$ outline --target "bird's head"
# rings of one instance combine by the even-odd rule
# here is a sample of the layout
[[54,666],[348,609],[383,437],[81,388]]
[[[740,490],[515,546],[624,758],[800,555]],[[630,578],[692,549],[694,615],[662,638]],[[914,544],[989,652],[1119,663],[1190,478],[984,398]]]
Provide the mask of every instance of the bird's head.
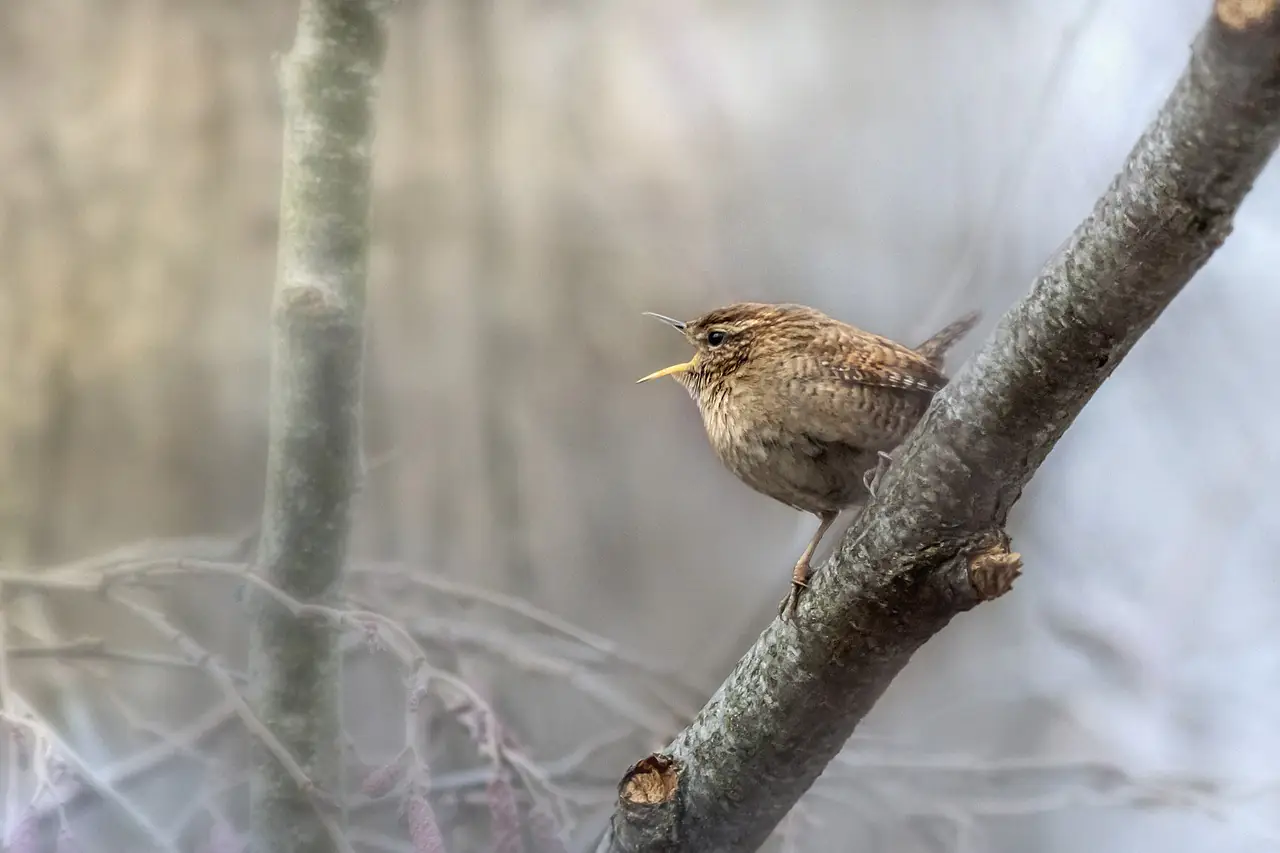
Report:
[[800,306],[743,302],[719,308],[687,322],[649,312],[645,313],[679,330],[696,351],[689,361],[662,369],[640,379],[638,383],[670,375],[695,396],[730,378],[784,326]]

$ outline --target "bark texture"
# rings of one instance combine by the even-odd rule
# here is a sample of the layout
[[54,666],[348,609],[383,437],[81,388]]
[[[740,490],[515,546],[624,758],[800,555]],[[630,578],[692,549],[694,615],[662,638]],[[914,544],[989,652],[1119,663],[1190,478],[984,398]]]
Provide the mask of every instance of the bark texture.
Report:
[[[273,312],[275,320],[268,465],[259,567],[267,581],[302,602],[334,603],[340,590],[350,528],[350,509],[359,469],[359,414],[369,230],[370,179],[376,93],[386,42],[383,0],[302,0],[295,42],[280,66],[285,118],[280,246]],[[278,853],[320,853],[340,849],[332,814],[319,819],[320,803],[340,793],[340,655],[333,628],[295,618],[286,609],[256,593],[251,653],[252,684],[257,715],[299,764],[313,788],[303,784],[259,744],[252,782],[252,826],[256,849]]]
[[757,849],[828,764],[914,652],[959,613],[1008,590],[1020,567],[1003,531],[1008,514],[1032,475],[1093,395],[1151,324],[1226,239],[1238,208],[1280,141],[1280,13],[1275,0],[1220,0],[1195,42],[1187,69],[1094,210],[1043,268],[1028,294],[1006,313],[981,349],[938,397],[879,482],[877,496],[851,527],[831,561],[817,575],[793,625],[775,621],[749,650],[697,717],[663,752],[633,765],[620,784],[618,806],[600,851],[745,851]]

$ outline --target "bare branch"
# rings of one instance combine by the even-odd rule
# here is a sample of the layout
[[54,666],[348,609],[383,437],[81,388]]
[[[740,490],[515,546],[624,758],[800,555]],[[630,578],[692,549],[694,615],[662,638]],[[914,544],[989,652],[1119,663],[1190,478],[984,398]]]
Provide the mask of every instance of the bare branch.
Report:
[[[172,734],[167,738],[99,771],[98,777],[102,784],[114,790],[121,789],[153,772],[184,753],[194,751],[199,744],[225,729],[229,723],[236,719],[234,706],[224,701]],[[36,813],[42,821],[51,819],[61,812],[69,810],[96,792],[94,788],[75,779],[75,785],[60,798],[36,808]]]
[[[285,122],[279,263],[275,290],[271,426],[266,493],[259,558],[262,576],[285,594],[308,604],[334,602],[339,595],[359,466],[359,402],[368,253],[374,107],[386,45],[385,0],[303,0],[294,45],[281,64]],[[340,669],[341,655],[335,631],[326,623],[302,619],[255,588],[251,667],[257,715],[298,765],[287,769],[275,750],[258,747],[251,790],[254,847],[285,853],[315,853],[339,849],[335,818],[315,815],[313,794],[297,781],[300,776],[334,797],[340,794]]]
[[1235,212],[1280,141],[1280,15],[1276,0],[1218,0],[1179,82],[1095,209],[1042,270],[1029,293],[1004,316],[983,348],[937,398],[879,483],[876,496],[849,530],[833,559],[817,576],[794,625],[774,621],[693,721],[664,752],[636,763],[623,780],[613,821],[601,851],[743,851],[757,849],[828,764],[914,652],[958,614],[1007,589],[1019,568],[1002,527],[1024,486],[1090,398],[1144,332],[1228,236]]

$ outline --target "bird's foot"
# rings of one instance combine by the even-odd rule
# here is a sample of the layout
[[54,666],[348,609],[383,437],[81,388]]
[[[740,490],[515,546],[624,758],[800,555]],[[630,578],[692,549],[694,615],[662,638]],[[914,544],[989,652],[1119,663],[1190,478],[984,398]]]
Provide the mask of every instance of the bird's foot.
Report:
[[892,462],[893,458],[890,454],[884,451],[878,451],[876,467],[866,472],[863,479],[864,485],[873,499],[876,497],[876,491],[879,484],[879,480]]
[[780,603],[778,614],[785,621],[795,617],[800,598],[808,586],[807,572],[804,577],[794,577],[789,592]]

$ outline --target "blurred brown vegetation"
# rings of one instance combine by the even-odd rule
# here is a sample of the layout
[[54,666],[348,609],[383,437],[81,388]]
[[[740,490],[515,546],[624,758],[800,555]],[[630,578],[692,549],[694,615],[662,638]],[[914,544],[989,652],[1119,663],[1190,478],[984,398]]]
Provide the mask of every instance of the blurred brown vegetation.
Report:
[[[735,521],[721,512],[718,527],[696,516],[724,487],[692,428],[685,440],[649,423],[697,424],[680,396],[640,393],[632,384],[638,370],[673,353],[679,344],[639,317],[646,307],[689,313],[717,300],[713,260],[729,160],[688,117],[673,112],[669,89],[636,104],[652,72],[611,47],[610,32],[635,30],[634,11],[464,3],[403,3],[396,13],[378,137],[365,438],[372,469],[359,512],[356,554],[417,564],[481,587],[512,592],[636,643],[656,659],[680,658],[690,640],[641,620],[616,621],[675,592],[670,611],[689,614],[723,598],[696,562],[744,557],[756,543],[734,540]],[[10,565],[48,565],[138,540],[175,536],[233,536],[257,519],[261,503],[281,120],[272,56],[288,46],[296,13],[294,3],[59,2],[0,9],[6,66],[0,73],[8,114],[0,157],[7,180],[2,197],[4,359],[1,560]],[[12,610],[15,636],[51,643],[78,636],[154,645],[146,628],[92,603],[24,598]],[[20,673],[30,696],[106,754],[116,753],[123,730],[106,723],[87,683],[48,668]],[[578,741],[581,716],[557,710],[565,698],[476,667],[544,748]],[[238,659],[242,623],[233,597],[198,585],[162,599],[177,624]],[[166,717],[182,720],[214,701],[215,693],[128,670],[114,678],[119,693],[171,705]],[[389,708],[358,699],[352,725],[364,732],[402,713],[388,693]]]
[[[711,457],[691,402],[674,386],[633,386],[632,381],[682,354],[680,340],[639,312],[687,316],[731,299],[804,301],[878,332],[912,340],[971,307],[996,315],[1091,203],[1178,69],[1204,4],[1185,1],[1155,26],[1142,10],[1097,12],[1093,4],[958,4],[798,3],[689,6],[677,2],[402,1],[395,10],[377,141],[365,441],[372,468],[360,507],[356,554],[405,561],[478,586],[519,595],[714,685],[785,588],[789,564],[812,522],[741,488]],[[147,537],[233,535],[256,520],[261,506],[281,116],[272,57],[290,42],[296,4],[239,0],[44,0],[0,4],[0,366],[0,562],[49,565]],[[913,739],[1005,754],[1088,743],[1055,700],[1023,695],[999,675],[1036,668],[1019,641],[1052,558],[1065,570],[1094,560],[1072,518],[1101,525],[1094,497],[1042,509],[1037,488],[1028,502],[1030,576],[1021,599],[929,648],[886,698],[872,731],[913,720]],[[525,732],[553,753],[580,738],[584,720],[563,693],[496,679],[483,673]],[[33,636],[109,635],[126,630],[98,609],[50,609],[29,601],[16,617]],[[236,639],[235,601],[195,591],[168,603],[174,618],[194,633]],[[1157,332],[1117,382],[1186,375]],[[1079,448],[1122,441],[1124,429],[1095,420],[1063,447],[1112,492],[1116,482]],[[859,789],[850,796],[869,839],[877,833],[909,794]],[[135,683],[157,699],[199,706],[211,700],[153,676]],[[94,704],[48,675],[47,698],[58,705]],[[994,711],[979,700],[1009,693],[1009,706]],[[944,831],[916,832],[924,850]],[[1097,36],[1077,51],[1081,26]]]
[[[581,112],[610,108],[592,92],[592,32],[556,33],[556,14],[534,22],[565,43],[540,80],[509,69],[521,59],[508,15],[465,4],[406,4],[398,16],[380,127],[369,415],[371,453],[395,450],[394,478],[370,509],[363,549],[469,565],[468,573],[547,593],[535,564],[601,562],[628,565],[628,535],[608,532],[630,515],[625,496],[642,449],[603,442],[608,423],[633,424],[655,405],[627,384],[635,367],[673,348],[636,316],[641,308],[670,303],[699,304],[700,276],[692,260],[706,250],[715,226],[702,211],[713,188],[707,175],[666,170],[652,139],[632,142],[651,162],[611,155]],[[4,336],[16,382],[6,382],[6,555],[47,562],[141,537],[233,529],[254,517],[260,489],[269,288],[273,272],[280,115],[270,57],[289,39],[291,3],[222,5],[135,2],[87,17],[78,3],[6,7],[6,102],[24,107],[5,133],[5,299],[13,333]],[[518,52],[494,62],[498,38]],[[588,543],[585,554],[564,553],[565,542]],[[50,26],[49,8],[65,16],[60,26]]]
[[[369,483],[357,551],[412,560],[532,598],[597,625],[616,625],[609,602],[647,601],[680,585],[669,607],[692,614],[723,597],[707,570],[757,553],[738,516],[773,519],[774,533],[791,534],[789,515],[728,487],[699,440],[692,411],[678,391],[632,387],[634,376],[678,351],[679,341],[638,316],[646,308],[684,315],[748,293],[720,263],[736,152],[711,106],[692,113],[670,81],[650,79],[680,57],[637,68],[636,45],[615,49],[613,33],[675,51],[689,35],[674,9],[409,2],[397,11],[379,129],[366,441],[371,458],[391,454]],[[6,6],[5,99],[15,117],[3,132],[5,169],[3,298],[12,333],[2,336],[13,379],[4,384],[3,553],[11,561],[48,563],[150,536],[229,533],[256,519],[261,497],[270,289],[274,268],[280,115],[271,55],[289,44],[294,4],[109,3]],[[639,626],[636,635],[671,655],[682,650]],[[805,298],[801,284],[768,290],[773,298]]]

